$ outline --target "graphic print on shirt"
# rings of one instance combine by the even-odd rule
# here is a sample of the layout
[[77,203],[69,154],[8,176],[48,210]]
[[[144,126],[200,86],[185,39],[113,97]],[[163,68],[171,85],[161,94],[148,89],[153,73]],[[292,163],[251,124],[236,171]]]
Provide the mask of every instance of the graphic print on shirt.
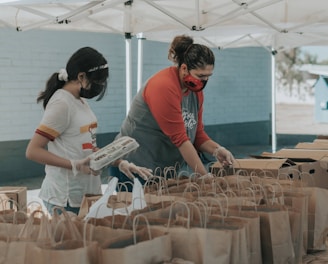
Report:
[[187,135],[192,143],[194,142],[196,135],[197,128],[198,124],[198,101],[197,94],[195,93],[188,93],[187,95],[183,96],[182,100],[181,105],[182,116]]
[[189,135],[188,131],[192,131],[193,129],[197,124],[195,117],[193,112],[188,111],[188,109],[183,108],[182,111],[182,115],[186,130]]
[[93,123],[88,125],[87,125],[80,128],[80,130],[81,134],[85,133],[89,133],[90,135],[90,137],[87,137],[91,139],[91,141],[90,142],[86,142],[82,144],[82,149],[86,150],[87,149],[94,149],[92,148],[96,147],[96,133],[97,123]]

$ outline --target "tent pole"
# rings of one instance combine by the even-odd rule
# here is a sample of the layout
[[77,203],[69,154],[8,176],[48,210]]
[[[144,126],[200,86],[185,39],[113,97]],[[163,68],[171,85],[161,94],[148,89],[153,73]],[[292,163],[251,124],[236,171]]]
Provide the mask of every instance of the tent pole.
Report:
[[272,84],[271,82],[272,102],[272,115],[271,119],[272,125],[272,153],[275,153],[277,149],[276,129],[276,85],[275,65],[275,56],[276,52],[273,48],[272,50],[271,61],[271,78]]
[[132,33],[131,26],[131,7],[133,2],[132,0],[130,1],[125,1],[124,5],[126,12],[124,12],[124,24],[125,36],[126,56],[126,114],[127,116],[130,109],[132,94],[132,63],[131,40],[132,36],[131,31]]
[[138,61],[137,78],[137,91],[139,91],[141,89],[143,81],[142,79],[143,71],[143,41],[145,38],[143,37],[143,33],[139,33],[138,35],[137,33],[138,43]]
[[125,35],[126,53],[126,115],[128,114],[130,107],[132,95],[132,77],[131,79],[132,71],[132,65],[131,46],[131,35],[130,33],[126,33]]

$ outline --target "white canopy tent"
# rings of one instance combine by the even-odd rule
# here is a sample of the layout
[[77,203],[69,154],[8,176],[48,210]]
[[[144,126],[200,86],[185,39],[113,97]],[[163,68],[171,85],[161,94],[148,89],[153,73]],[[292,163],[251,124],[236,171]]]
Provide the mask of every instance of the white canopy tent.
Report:
[[[177,0],[95,0],[91,1],[81,0],[55,0],[51,1],[41,0],[26,0],[18,1],[0,0],[0,26],[19,31],[25,31],[34,29],[63,30],[76,30],[83,31],[117,33],[124,34],[126,38],[126,103],[128,112],[132,92],[131,69],[131,37],[139,37],[139,57],[138,88],[141,84],[142,48],[142,39],[170,42],[175,35],[186,34],[193,36],[196,42],[221,49],[237,47],[254,46],[261,46],[272,54],[272,73],[274,77],[274,55],[281,50],[308,45],[328,45],[328,1],[318,0]],[[272,151],[276,151],[275,114],[275,85],[273,76],[272,91]]]
[[11,0],[0,0],[0,25],[4,27],[10,27],[20,31],[30,30],[34,28],[61,30],[76,30],[98,32],[125,33],[134,36],[142,32],[147,39],[162,41],[170,41],[175,34],[186,33],[192,35],[208,45],[223,48],[261,45],[267,47],[272,47],[277,50],[307,45],[326,45],[328,41],[327,29],[328,21],[328,2],[320,0],[183,0],[95,0],[91,1],[79,0],[55,0],[51,1],[41,0],[25,0],[19,1]]

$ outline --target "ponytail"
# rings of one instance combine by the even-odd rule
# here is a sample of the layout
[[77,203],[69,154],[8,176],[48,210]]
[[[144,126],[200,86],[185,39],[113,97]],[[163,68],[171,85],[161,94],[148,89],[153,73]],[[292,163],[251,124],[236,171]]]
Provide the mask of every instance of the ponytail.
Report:
[[60,81],[58,78],[58,73],[53,73],[51,77],[47,81],[45,90],[41,92],[37,98],[37,103],[40,103],[38,102],[43,101],[43,108],[45,109],[50,99],[55,92],[63,87],[65,83],[65,81]]

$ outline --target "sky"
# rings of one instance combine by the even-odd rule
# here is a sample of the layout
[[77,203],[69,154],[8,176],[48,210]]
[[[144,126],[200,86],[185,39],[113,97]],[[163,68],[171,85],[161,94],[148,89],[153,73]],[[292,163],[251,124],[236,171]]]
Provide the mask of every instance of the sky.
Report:
[[311,54],[317,55],[318,61],[319,62],[323,60],[328,60],[328,46],[305,46],[301,48],[302,50],[307,52]]

